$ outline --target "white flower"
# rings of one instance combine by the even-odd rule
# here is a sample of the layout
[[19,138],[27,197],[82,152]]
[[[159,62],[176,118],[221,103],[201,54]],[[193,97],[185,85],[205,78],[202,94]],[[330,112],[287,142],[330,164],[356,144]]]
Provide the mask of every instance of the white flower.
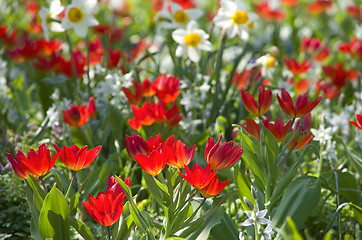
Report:
[[244,211],[248,217],[248,219],[243,222],[242,225],[245,226],[257,225],[258,232],[260,230],[260,226],[261,224],[264,225],[270,224],[270,220],[263,217],[267,216],[266,215],[268,210],[266,209],[259,211],[259,210],[257,207],[255,210],[251,211]]
[[322,145],[326,144],[326,142],[332,139],[332,134],[331,136],[332,130],[332,128],[330,127],[324,128],[324,126],[322,125],[320,125],[318,130],[316,129],[311,129],[311,131],[314,136],[313,140],[315,141],[319,141]]
[[53,21],[63,10],[64,8],[59,0],[54,0],[50,2],[49,7],[49,8],[42,7],[39,12],[39,16],[41,20],[41,25],[44,33],[44,37],[48,42],[49,40],[48,32],[50,28],[50,30],[56,32],[62,32],[65,30],[59,22]]
[[169,21],[166,21],[161,23],[161,27],[169,29],[173,29],[183,27],[190,21],[192,20],[196,20],[202,16],[204,12],[199,9],[184,9],[179,5],[175,3],[171,3],[170,7],[171,11],[170,15],[168,16],[170,17]]
[[95,17],[93,15],[96,9],[97,5],[97,0],[72,0],[71,4],[67,6],[66,15],[62,22],[63,29],[69,29],[73,28],[76,34],[81,37],[85,37],[90,26],[95,26],[99,24]]
[[255,13],[247,12],[247,8],[245,4],[241,2],[235,2],[231,0],[223,0],[219,2],[221,6],[218,12],[213,21],[214,21],[215,25],[226,30],[229,37],[232,38],[236,35],[239,35],[243,40],[247,40],[249,36],[248,31],[249,28],[253,28],[253,22],[259,17]]
[[176,56],[179,57],[187,54],[191,61],[196,62],[200,61],[201,55],[201,50],[210,51],[212,48],[212,44],[208,41],[209,35],[204,32],[203,30],[199,29],[197,23],[192,20],[187,25],[186,29],[179,29],[175,30],[172,34],[173,40],[179,44],[176,50]]
[[271,240],[272,238],[272,234],[273,236],[274,232],[272,228],[272,226],[270,222],[270,220],[266,227],[262,230],[262,236],[263,236],[265,240]]
[[253,64],[253,68],[255,65],[262,67],[261,68],[262,75],[270,78],[273,73],[275,67],[277,63],[275,57],[272,56],[268,54],[266,54],[257,59],[256,60],[254,66]]
[[242,233],[241,231],[239,234],[239,240],[245,240],[245,238]]

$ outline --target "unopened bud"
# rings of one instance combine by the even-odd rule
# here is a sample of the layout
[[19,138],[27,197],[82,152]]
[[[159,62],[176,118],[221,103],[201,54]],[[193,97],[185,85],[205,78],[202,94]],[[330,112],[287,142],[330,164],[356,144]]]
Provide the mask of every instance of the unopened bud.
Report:
[[243,197],[243,200],[248,207],[252,210],[254,209],[254,207],[252,203],[245,197]]
[[274,46],[272,46],[268,49],[268,53],[272,54],[271,55],[275,57],[279,56],[280,51],[279,51],[278,47]]

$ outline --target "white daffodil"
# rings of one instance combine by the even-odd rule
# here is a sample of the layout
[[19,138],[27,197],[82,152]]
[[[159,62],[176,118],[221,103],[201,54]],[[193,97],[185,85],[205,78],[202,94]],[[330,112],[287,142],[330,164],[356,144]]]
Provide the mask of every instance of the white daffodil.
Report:
[[61,4],[60,0],[54,0],[50,2],[49,7],[50,8],[42,7],[39,12],[39,16],[41,20],[41,25],[44,33],[44,37],[48,42],[49,40],[49,28],[51,31],[58,32],[62,32],[65,30],[64,29],[60,23],[55,21],[58,15],[62,12],[64,8]]
[[170,6],[171,12],[169,16],[171,21],[166,21],[162,22],[162,27],[168,29],[173,29],[182,27],[186,26],[187,23],[192,20],[196,20],[202,16],[204,12],[199,9],[183,9],[180,5],[172,2]]
[[67,6],[66,11],[66,15],[62,22],[63,29],[69,29],[73,28],[76,34],[81,37],[85,37],[88,31],[88,27],[95,26],[99,24],[95,17],[93,15],[96,9],[97,5],[97,0],[72,0],[71,4]]
[[247,6],[243,3],[238,1],[226,0],[220,0],[220,7],[217,14],[213,20],[215,25],[221,28],[225,29],[229,37],[232,38],[236,35],[239,35],[243,40],[247,40],[249,37],[248,29],[253,27],[254,21],[258,18],[257,14],[247,11]]
[[271,56],[270,54],[266,54],[257,59],[256,58],[255,64],[252,64],[254,68],[254,66],[261,66],[262,76],[268,77],[270,78],[273,73],[275,67],[277,63],[275,57]]
[[186,29],[177,29],[172,33],[172,37],[179,45],[176,50],[176,56],[179,57],[183,55],[187,55],[191,61],[196,62],[200,61],[201,55],[201,50],[208,51],[212,50],[212,44],[208,41],[209,35],[205,33],[202,29],[199,29],[197,23],[192,20],[187,25]]

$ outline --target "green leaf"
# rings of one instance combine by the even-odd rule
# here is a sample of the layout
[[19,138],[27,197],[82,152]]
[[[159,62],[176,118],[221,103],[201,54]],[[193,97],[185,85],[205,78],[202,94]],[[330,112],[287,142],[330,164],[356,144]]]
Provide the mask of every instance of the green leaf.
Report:
[[264,188],[266,183],[266,181],[264,169],[263,165],[259,157],[257,156],[255,148],[256,145],[252,141],[247,135],[242,132],[240,132],[240,133],[242,137],[242,141],[243,153],[242,158],[258,180],[262,186],[258,186]]
[[56,188],[56,183],[44,199],[43,206],[40,212],[39,221],[39,229],[41,234],[43,238],[65,239],[69,239],[69,224],[67,220],[67,216],[70,212],[67,202],[63,194]]
[[321,191],[320,181],[318,178],[310,176],[302,176],[297,178],[287,187],[280,203],[276,210],[275,214],[272,218],[272,225],[275,227],[281,227],[285,222],[288,216],[292,218],[296,225],[299,230],[302,227],[305,221],[310,215],[319,202]]
[[301,163],[302,163],[304,154],[308,151],[309,147],[308,147],[304,149],[302,153],[293,163],[289,168],[280,181],[276,187],[271,197],[270,201],[270,205],[273,205],[281,196],[286,187],[290,184],[296,175],[297,170]]
[[46,197],[46,192],[43,190],[35,179],[35,178],[28,174],[27,177],[27,181],[32,191],[32,202],[38,211],[40,212],[40,211],[42,207],[44,198]]
[[225,212],[221,220],[221,223],[219,224],[214,226],[211,231],[211,236],[213,240],[217,240],[234,239],[238,239],[239,232],[230,216]]
[[234,168],[234,174],[235,182],[237,186],[239,193],[240,199],[242,200],[241,202],[244,210],[251,210],[243,200],[243,197],[245,197],[253,204],[254,204],[254,200],[252,196],[250,186],[251,188],[251,182],[249,178],[245,175],[241,173],[239,168],[238,165],[235,165]]
[[87,226],[82,222],[69,215],[67,215],[67,219],[69,222],[80,235],[86,240],[93,240],[94,238],[91,232]]
[[212,228],[216,225],[221,223],[221,218],[222,218],[224,214],[224,210],[222,208],[218,208],[216,212],[213,215],[206,219],[205,224],[193,233],[188,239],[191,240],[205,240],[209,239],[210,232]]
[[277,239],[290,240],[288,239],[299,240],[303,240],[303,238],[298,231],[298,230],[295,224],[291,218],[289,217],[287,217],[287,219],[286,223],[279,232],[276,238]]
[[136,204],[135,203],[133,197],[132,199],[132,194],[130,189],[119,177],[115,176],[117,180],[123,189],[128,201],[130,205],[130,208],[129,208],[133,219],[135,223],[140,229],[143,233],[147,233],[147,230],[149,225],[145,216],[143,216],[142,212],[138,209]]
[[142,174],[148,188],[152,195],[152,196],[157,202],[161,207],[162,205],[163,207],[164,203],[162,192],[161,190],[156,183],[156,181],[154,178],[154,177],[143,171],[142,170]]

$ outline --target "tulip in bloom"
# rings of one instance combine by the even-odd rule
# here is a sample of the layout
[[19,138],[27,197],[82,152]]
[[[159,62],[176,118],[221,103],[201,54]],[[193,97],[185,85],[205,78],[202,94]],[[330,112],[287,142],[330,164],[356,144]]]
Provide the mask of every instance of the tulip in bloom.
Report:
[[176,50],[176,56],[179,57],[183,55],[187,55],[192,62],[198,62],[201,58],[201,50],[207,51],[211,51],[212,47],[212,43],[208,41],[209,35],[202,30],[198,28],[196,21],[192,20],[187,24],[186,29],[178,29],[173,32],[172,35],[173,40],[179,44]]
[[132,137],[127,135],[126,134],[125,142],[125,146],[129,156],[134,160],[136,160],[133,155],[137,155],[139,153],[148,154],[148,146],[145,140],[140,136],[134,133],[133,133]]
[[309,63],[307,59],[300,63],[298,63],[296,59],[292,58],[284,58],[284,62],[289,70],[290,71],[295,75],[300,75],[307,72],[310,68],[312,65],[312,63]]
[[153,150],[150,154],[146,155],[142,153],[138,153],[137,155],[134,155],[135,158],[144,171],[153,176],[157,176],[162,171],[165,166],[167,162],[167,155],[171,153],[169,153],[170,149],[163,147],[164,148],[159,148],[155,150]]
[[63,118],[64,122],[65,122],[71,126],[75,126],[79,127],[82,126],[88,121],[89,117],[94,117],[96,113],[96,108],[94,102],[94,97],[90,97],[87,108],[85,105],[83,105],[77,106],[73,104],[71,104],[71,108],[68,110],[63,110]]
[[288,146],[288,148],[293,148],[294,150],[299,149],[305,146],[313,137],[313,135],[312,134],[308,134],[310,130],[311,124],[311,115],[309,112],[304,118],[304,119],[303,123],[300,122],[300,118],[297,122],[294,131],[297,131],[301,123],[302,125],[299,131],[296,136],[291,142]]
[[142,89],[141,84],[135,81],[132,81],[134,89],[134,94],[130,88],[122,87],[122,90],[126,96],[130,104],[135,104],[139,103],[142,99]]
[[174,102],[177,98],[180,92],[179,87],[179,81],[180,79],[173,76],[169,74],[168,75],[164,74],[162,74],[155,79],[153,83],[153,88],[155,91],[158,98],[162,101],[167,104],[168,103]]
[[260,138],[260,125],[256,123],[253,119],[246,119],[245,125],[243,125],[237,124],[239,125],[247,132],[251,135],[255,137],[259,142]]
[[259,88],[258,104],[255,100],[255,99],[250,93],[246,92],[245,93],[243,89],[241,89],[241,95],[244,106],[248,112],[249,112],[260,117],[264,115],[267,112],[271,105],[272,97],[272,93],[270,89],[269,88],[266,92],[264,86],[263,86]]
[[[107,191],[112,190],[114,195],[117,196],[120,194],[124,194],[123,188],[121,186],[117,180],[114,176],[108,176],[108,180],[106,188],[106,192],[109,192]],[[130,184],[130,177],[129,177],[123,181],[122,177],[120,175],[119,177],[129,188]]]
[[60,154],[60,153],[55,154],[51,159],[50,151],[45,144],[41,144],[37,151],[31,148],[28,153],[27,157],[20,151],[16,154],[17,158],[17,162],[10,153],[7,153],[7,156],[14,170],[15,174],[21,178],[25,179],[27,178],[26,173],[32,176],[36,179],[43,176],[49,172],[53,167]]
[[65,166],[76,172],[85,168],[89,166],[94,160],[96,158],[102,147],[103,146],[99,146],[95,148],[88,150],[87,151],[87,146],[85,146],[80,149],[75,145],[70,146],[72,147],[65,146],[61,150],[57,145],[53,144],[54,147],[59,154],[60,152],[60,157]]
[[322,97],[318,97],[313,101],[308,101],[308,93],[306,93],[302,94],[297,97],[295,102],[295,106],[294,107],[293,101],[289,93],[283,88],[281,91],[281,99],[278,94],[277,97],[280,106],[285,113],[289,116],[293,118],[297,118],[306,116],[307,114],[311,112],[314,108],[322,99]]
[[343,42],[339,47],[339,48],[342,52],[347,53],[354,57],[360,58],[361,60],[362,56],[362,40],[360,40],[355,37],[348,43],[349,42]]
[[356,114],[356,116],[357,122],[351,121],[348,122],[355,126],[359,129],[362,130],[362,114]]
[[275,21],[279,22],[284,20],[285,16],[285,12],[284,12],[280,10],[282,8],[277,8],[271,7],[268,1],[260,1],[262,2],[255,3],[256,12],[264,19],[267,21]]
[[183,168],[185,166],[183,165],[188,165],[191,161],[194,155],[196,145],[192,145],[188,150],[186,146],[182,141],[178,140],[177,141],[173,143],[168,145],[167,147],[170,148],[167,164],[172,167],[179,169]]
[[281,119],[283,118],[279,118],[274,122],[276,123],[269,123],[269,118],[268,121],[263,121],[264,126],[270,131],[277,141],[278,142],[282,142],[287,134],[290,127],[292,123],[292,120],[288,121],[287,124],[284,124],[284,121]]
[[89,192],[89,202],[83,201],[82,203],[84,207],[90,216],[96,221],[104,226],[109,226],[113,224],[118,221],[122,213],[124,200],[127,196],[123,193],[119,193],[118,195],[114,194],[113,190],[110,190],[105,193],[100,191],[95,199]]
[[[251,78],[253,81],[251,84],[252,86],[260,79],[261,75],[262,75],[260,70],[258,68],[254,67],[255,68],[247,69],[243,69],[245,70],[241,73],[240,73],[236,71],[233,77],[233,84],[237,87],[235,88],[239,89],[243,88],[245,91],[250,83]],[[255,73],[255,77],[253,79],[253,77]]]
[[203,170],[202,166],[196,163],[192,168],[191,171],[188,166],[185,165],[185,170],[186,174],[185,174],[178,172],[188,183],[196,189],[206,198],[207,198],[218,195],[224,188],[229,182],[230,180],[222,182],[219,182],[219,180],[217,176],[216,177],[217,172],[211,172],[211,166],[208,164]]
[[324,74],[329,77],[332,81],[332,84],[338,88],[339,89],[347,85],[349,79],[350,80],[354,80],[357,76],[354,70],[346,70],[345,71],[344,66],[342,63],[338,63],[334,66],[330,66],[330,65],[322,67]]
[[95,26],[99,24],[95,17],[93,15],[96,9],[97,5],[97,0],[72,0],[72,3],[66,7],[66,17],[62,20],[62,24],[63,28],[67,30],[73,28],[76,34],[81,37],[85,37],[88,31],[88,27]]
[[220,137],[216,143],[214,145],[214,139],[212,138],[208,138],[205,148],[205,150],[204,155],[207,163],[210,164],[212,170],[217,170],[227,168],[232,166],[241,156],[243,152],[240,145],[234,146],[233,142],[231,141],[230,141],[226,143],[225,142],[220,145],[219,144],[222,138],[222,136],[220,136]]
[[317,1],[308,4],[308,10],[312,13],[317,14],[321,14],[319,13],[325,12],[329,9],[330,9],[332,5],[332,1],[330,0],[315,0]]
[[312,38],[304,37],[303,36],[302,41],[300,48],[300,51],[303,52],[307,52],[312,55],[315,59],[316,60],[320,62],[326,59],[329,55],[329,48],[318,39],[316,38]]

